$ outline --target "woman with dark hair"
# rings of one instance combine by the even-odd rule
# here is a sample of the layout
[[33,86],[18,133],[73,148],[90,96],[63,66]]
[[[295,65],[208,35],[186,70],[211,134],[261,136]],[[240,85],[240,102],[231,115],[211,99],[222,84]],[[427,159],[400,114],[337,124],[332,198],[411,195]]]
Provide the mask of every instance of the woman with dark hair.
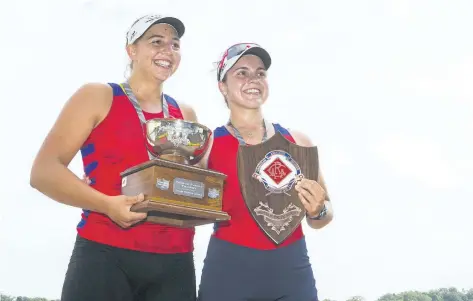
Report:
[[[208,168],[228,175],[223,194],[223,210],[229,213],[232,220],[216,224],[210,240],[202,274],[199,290],[199,301],[283,300],[288,301],[310,301],[317,300],[317,291],[301,225],[280,244],[275,244],[259,227],[245,203],[240,188],[237,166],[237,154],[239,145],[257,145],[269,139],[278,132],[291,142],[306,147],[314,146],[309,138],[300,132],[289,130],[276,123],[270,123],[263,118],[262,107],[268,97],[267,72],[271,64],[271,58],[268,52],[257,44],[241,43],[228,48],[219,63],[217,73],[218,86],[231,113],[228,124],[218,127],[214,132],[212,147],[208,155]],[[306,211],[306,220],[311,228],[320,229],[329,224],[333,216],[333,211],[322,175],[319,169],[316,181],[307,179],[297,180],[295,190]]]
[[[194,228],[177,228],[143,221],[146,217],[145,213],[130,212],[131,205],[143,200],[143,195],[129,196],[121,195],[121,171],[151,159],[146,149],[142,126],[145,121],[152,118],[173,118],[197,121],[194,110],[163,93],[163,84],[177,69],[181,61],[180,40],[185,30],[184,24],[177,18],[152,15],[147,15],[134,22],[126,35],[126,50],[131,62],[131,74],[127,82],[120,84],[111,83],[107,84],[88,83],[77,90],[67,102],[36,156],[31,172],[30,182],[33,187],[54,200],[67,205],[83,209],[82,218],[77,227],[78,233],[63,286],[61,301],[128,301],[132,300],[181,301],[194,301],[196,292],[193,256]],[[89,186],[69,170],[68,165],[80,149],[84,169],[89,181]]]

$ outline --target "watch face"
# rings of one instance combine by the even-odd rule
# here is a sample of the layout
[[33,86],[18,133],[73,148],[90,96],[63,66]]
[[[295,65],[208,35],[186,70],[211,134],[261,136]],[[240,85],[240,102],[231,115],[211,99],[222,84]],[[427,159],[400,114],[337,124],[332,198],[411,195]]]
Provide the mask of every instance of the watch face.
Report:
[[311,217],[311,216],[308,215],[308,213],[306,213],[306,217],[312,220],[319,220],[324,217],[327,213],[328,209],[326,205],[324,204],[322,211],[316,216]]
[[325,204],[319,214],[319,216],[323,216],[321,215],[325,214],[326,210],[327,210]]
[[325,204],[322,210],[319,214],[320,215],[311,218],[311,219],[316,220],[318,220],[322,218],[326,215],[327,211],[327,206],[326,208]]

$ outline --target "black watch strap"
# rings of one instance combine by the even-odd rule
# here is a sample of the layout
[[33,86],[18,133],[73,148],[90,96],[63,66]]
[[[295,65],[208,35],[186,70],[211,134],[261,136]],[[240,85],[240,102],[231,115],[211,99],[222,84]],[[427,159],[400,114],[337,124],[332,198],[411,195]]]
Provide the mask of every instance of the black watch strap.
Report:
[[324,205],[320,213],[316,216],[312,217],[308,215],[307,216],[308,219],[313,220],[320,220],[326,216],[328,210],[326,204],[325,206],[325,202]]

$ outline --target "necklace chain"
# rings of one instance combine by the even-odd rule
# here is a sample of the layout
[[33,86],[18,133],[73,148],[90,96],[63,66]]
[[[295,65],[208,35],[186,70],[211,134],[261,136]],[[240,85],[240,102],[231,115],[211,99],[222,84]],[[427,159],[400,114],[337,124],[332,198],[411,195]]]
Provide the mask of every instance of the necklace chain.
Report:
[[[232,124],[230,120],[229,120],[227,124],[227,125],[231,127],[236,137],[240,144],[241,145],[245,145],[247,144],[241,134],[239,130]],[[267,139],[267,130],[264,118],[262,122],[262,127],[264,130],[262,140],[261,142],[265,142]],[[249,132],[247,134],[250,139],[253,135],[253,133]]]

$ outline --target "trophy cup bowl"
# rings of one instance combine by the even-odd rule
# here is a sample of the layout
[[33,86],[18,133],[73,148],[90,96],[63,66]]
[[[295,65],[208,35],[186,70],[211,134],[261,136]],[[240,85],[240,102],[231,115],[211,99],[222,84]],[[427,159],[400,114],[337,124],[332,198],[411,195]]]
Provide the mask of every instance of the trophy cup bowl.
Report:
[[155,118],[147,121],[145,127],[147,142],[146,144],[149,151],[154,155],[159,158],[184,164],[193,165],[200,161],[208,148],[210,138],[212,131],[205,126],[198,123],[177,119],[173,119],[167,118],[163,119]]
[[222,200],[223,186],[227,175],[211,170],[196,166],[202,159],[208,149],[212,130],[198,123],[179,119],[161,118],[155,118],[147,121],[144,127],[145,145],[154,158],[141,164],[132,167],[120,173],[122,180],[122,194],[132,196],[142,193],[146,196],[144,201],[132,206],[131,211],[148,213],[147,221],[174,226],[189,227],[229,220],[230,216],[222,210]]

